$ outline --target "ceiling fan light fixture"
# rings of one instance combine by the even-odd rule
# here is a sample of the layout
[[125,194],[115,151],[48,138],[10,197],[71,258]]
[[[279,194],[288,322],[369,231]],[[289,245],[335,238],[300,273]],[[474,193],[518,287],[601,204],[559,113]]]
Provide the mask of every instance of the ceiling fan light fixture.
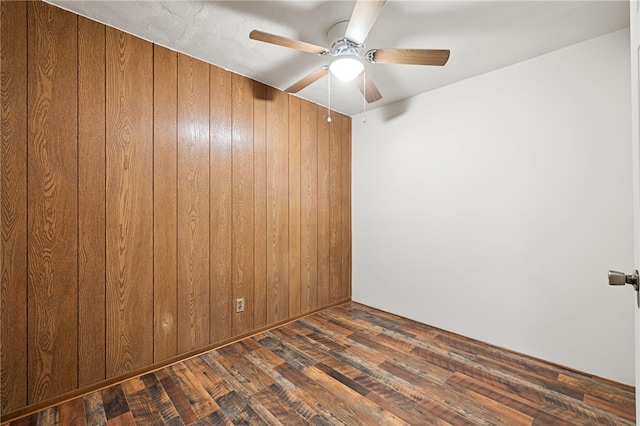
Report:
[[343,81],[350,81],[354,79],[363,71],[364,67],[363,63],[357,59],[353,57],[343,57],[335,60],[330,64],[329,68],[332,74],[339,79]]

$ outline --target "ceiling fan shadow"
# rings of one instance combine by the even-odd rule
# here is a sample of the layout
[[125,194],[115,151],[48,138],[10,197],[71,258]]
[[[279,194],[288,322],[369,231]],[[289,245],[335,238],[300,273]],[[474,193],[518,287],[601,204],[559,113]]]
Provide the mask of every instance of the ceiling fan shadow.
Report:
[[386,105],[381,108],[384,121],[386,122],[390,122],[406,113],[409,109],[412,103],[412,98],[406,98],[387,105]]

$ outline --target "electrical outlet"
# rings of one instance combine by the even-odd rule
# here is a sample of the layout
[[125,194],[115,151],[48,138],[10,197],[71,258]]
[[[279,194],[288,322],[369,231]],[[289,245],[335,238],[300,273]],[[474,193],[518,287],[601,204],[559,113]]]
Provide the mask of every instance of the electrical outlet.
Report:
[[244,311],[244,298],[240,298],[236,299],[236,313],[240,313]]

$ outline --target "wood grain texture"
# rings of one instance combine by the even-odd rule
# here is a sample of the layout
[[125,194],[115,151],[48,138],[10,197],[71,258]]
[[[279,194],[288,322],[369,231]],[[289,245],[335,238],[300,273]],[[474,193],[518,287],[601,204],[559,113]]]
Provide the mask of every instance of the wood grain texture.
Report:
[[77,252],[78,248],[77,231],[78,220],[77,165],[77,16],[41,2],[29,2],[28,57],[28,203],[28,313],[28,402],[33,403],[76,388],[78,382],[77,281],[78,275]]
[[[188,352],[295,316],[340,299],[341,290],[332,291],[332,282],[342,286],[343,232],[335,239],[332,232],[343,223],[342,193],[334,194],[332,184],[337,184],[332,167],[342,168],[342,140],[336,156],[331,145],[331,130],[313,104],[191,58],[183,58],[180,72],[176,53],[41,2],[2,1],[0,50],[2,117],[1,150],[1,287],[0,398],[4,417],[24,413],[29,403],[41,408],[59,401],[62,392],[95,389],[100,384]],[[249,410],[235,394],[219,410],[209,413],[211,420],[240,403],[235,419],[248,421],[260,415],[273,419],[266,406],[284,407],[271,396],[262,395],[263,404]],[[106,415],[95,397],[84,406],[98,424]],[[137,414],[128,411],[104,420],[114,424],[132,422]],[[233,299],[245,297],[245,313],[235,314]],[[40,417],[54,419],[61,412],[51,409]],[[328,142],[318,144],[318,130]]]
[[177,109],[178,77],[177,53],[154,44],[154,72],[153,76],[154,92],[154,125],[153,138],[154,160],[153,195],[154,281],[153,301],[154,305],[154,362],[160,361],[178,354],[178,329],[177,278],[177,213],[178,191],[177,186],[178,114]]
[[336,119],[331,122],[329,132],[330,166],[329,176],[330,184],[329,192],[330,214],[330,302],[336,302],[340,300],[342,289],[342,252],[343,248],[342,239],[343,236],[342,231],[342,204],[343,200],[342,193],[342,125],[341,120]]
[[78,386],[84,386],[105,379],[105,270],[105,224],[106,220],[105,199],[105,27],[98,23],[78,16],[78,229],[79,261],[78,282],[78,363]]
[[261,41],[291,48],[309,53],[321,55],[328,53],[326,48],[318,46],[308,43],[272,34],[257,30],[253,30],[248,36],[252,39]]
[[345,300],[351,297],[351,271],[352,267],[351,244],[351,118],[342,114],[342,129],[341,133],[342,155],[342,199],[341,203],[342,211],[342,275],[339,299],[340,301]]
[[299,315],[301,311],[301,197],[301,168],[300,161],[301,157],[300,134],[300,119],[301,99],[292,95],[289,95],[289,198],[289,313],[292,317]]
[[318,230],[317,235],[317,259],[318,257],[317,280],[318,306],[327,306],[330,301],[330,189],[330,140],[329,136],[330,124],[327,120],[327,111],[323,108],[317,107],[317,122],[318,126],[317,133],[318,182],[317,211]]
[[75,425],[79,424],[86,419],[86,416],[84,408],[83,400],[79,398],[72,400],[60,405],[58,411],[58,424],[63,425]]
[[232,300],[233,296],[232,281],[232,148],[231,121],[231,73],[211,64],[210,71],[210,222],[210,338],[211,343],[222,341],[232,336]]
[[329,73],[329,70],[327,66],[324,66],[314,71],[301,79],[286,89],[286,92],[291,93],[296,93],[300,91],[316,81],[317,81]]
[[301,131],[300,137],[301,169],[300,183],[301,189],[301,244],[301,313],[309,312],[317,308],[318,296],[317,290],[318,266],[318,249],[317,245],[318,223],[318,164],[317,127],[317,105],[302,99],[300,111]]
[[27,96],[27,3],[23,1],[1,1],[0,6],[0,72],[1,87],[0,96],[1,119],[0,128],[0,281],[0,378],[0,411],[11,411],[27,404],[27,287],[27,106],[25,101]]
[[254,188],[253,137],[253,81],[247,78],[233,74],[231,87],[232,93],[232,210],[233,219],[232,246],[233,300],[244,298],[245,307],[243,313],[235,313],[233,317],[233,333],[238,335],[253,328],[253,316],[254,304],[253,297],[254,275],[254,250],[253,246],[254,230]]
[[[132,424],[297,424],[466,425],[635,425],[635,400],[633,387],[622,385],[528,357],[355,303],[349,302],[311,315],[162,369],[45,410],[8,426],[25,424],[44,425],[70,419],[79,426],[126,420]],[[609,398],[606,402],[596,395]]]
[[254,267],[253,326],[257,328],[265,326],[267,322],[267,213],[267,145],[267,86],[261,83],[254,82],[253,87],[254,108],[253,115],[254,190]]
[[201,347],[209,343],[209,246],[209,68],[207,64],[182,54],[178,54],[178,226],[178,352],[181,353]]
[[107,221],[107,343],[106,347],[107,377],[113,377],[149,364],[153,361],[153,203],[152,199],[153,159],[153,83],[152,79],[153,57],[152,44],[111,28],[107,28],[106,41],[107,62],[106,67],[107,156],[106,177],[107,186],[106,199]]
[[289,177],[288,150],[289,146],[288,131],[288,95],[272,88],[267,88],[269,101],[267,105],[267,146],[266,165],[267,175],[266,181],[267,199],[267,305],[267,322],[271,324],[284,320],[289,316],[289,229],[288,225]]

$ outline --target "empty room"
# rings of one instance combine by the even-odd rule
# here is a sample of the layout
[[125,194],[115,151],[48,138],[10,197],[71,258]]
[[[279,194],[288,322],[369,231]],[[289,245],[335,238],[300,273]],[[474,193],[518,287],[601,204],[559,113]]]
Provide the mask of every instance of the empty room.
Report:
[[0,422],[4,425],[372,425],[635,425],[638,411],[635,389],[640,369],[640,118],[638,1],[320,0],[204,1],[2,0],[0,23]]

